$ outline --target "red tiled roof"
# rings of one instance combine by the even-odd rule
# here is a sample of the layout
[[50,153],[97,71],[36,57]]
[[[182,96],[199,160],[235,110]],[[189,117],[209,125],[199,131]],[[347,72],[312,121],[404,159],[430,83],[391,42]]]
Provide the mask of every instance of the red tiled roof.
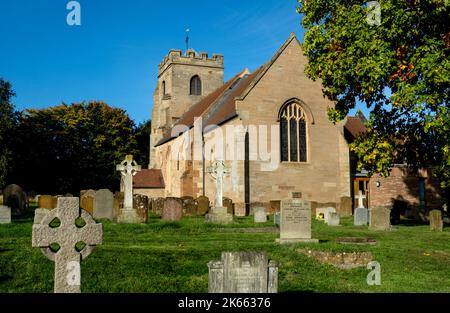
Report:
[[162,171],[158,169],[144,169],[140,171],[133,177],[133,187],[136,188],[165,188],[165,185],[162,173]]
[[350,134],[355,138],[362,133],[363,133],[367,130],[366,128],[358,117],[353,117],[349,116],[345,125],[345,127]]

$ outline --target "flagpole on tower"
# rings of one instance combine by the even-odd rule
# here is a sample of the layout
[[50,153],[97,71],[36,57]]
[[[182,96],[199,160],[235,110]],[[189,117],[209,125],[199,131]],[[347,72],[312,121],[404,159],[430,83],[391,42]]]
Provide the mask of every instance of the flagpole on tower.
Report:
[[188,27],[186,30],[186,40],[185,38],[186,46],[186,51],[190,50],[189,49],[189,38],[190,40],[189,35],[190,30]]

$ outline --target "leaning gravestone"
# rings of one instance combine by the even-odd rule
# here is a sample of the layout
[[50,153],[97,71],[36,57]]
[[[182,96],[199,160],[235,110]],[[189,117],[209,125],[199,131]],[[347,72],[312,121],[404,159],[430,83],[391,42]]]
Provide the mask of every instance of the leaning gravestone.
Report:
[[311,238],[311,203],[308,201],[297,199],[291,200],[283,200],[281,203],[281,213],[280,234],[280,238],[276,240],[279,243],[312,242],[317,243],[319,240]]
[[443,231],[443,225],[442,212],[439,210],[433,210],[429,212],[430,230],[435,231]]
[[57,198],[50,195],[41,195],[39,198],[38,203],[38,207],[41,208],[51,210],[57,207]]
[[0,224],[7,224],[11,223],[11,208],[7,207],[9,206],[0,205]]
[[267,221],[267,215],[265,207],[258,207],[254,209],[254,222],[257,223],[266,223]]
[[383,207],[377,207],[373,209],[369,209],[369,230],[389,230],[391,229],[390,218],[390,214],[391,210],[389,208]]
[[172,197],[169,197],[165,199],[162,217],[163,222],[164,221],[178,221],[182,219],[183,213],[182,215],[183,209],[183,204],[181,199]]
[[113,208],[114,196],[112,192],[107,189],[101,189],[96,192],[94,196],[94,215],[93,213],[94,218],[99,219],[107,219],[112,221],[113,219]]
[[134,194],[136,195],[133,195],[133,207],[136,211],[138,216],[139,222],[140,223],[147,223],[148,219],[149,200],[147,196],[142,195],[138,194]]
[[337,213],[336,213],[330,212],[332,213],[328,213],[328,223],[327,221],[328,226],[339,226],[340,224],[340,215]]
[[354,212],[354,225],[357,226],[366,226],[368,223],[369,214],[368,209],[364,208],[356,208]]
[[220,261],[211,261],[208,263],[209,273],[209,278],[208,289],[209,293],[277,293],[278,287],[278,264],[274,261],[269,261],[265,252],[223,252]]
[[[42,220],[40,224],[33,224],[32,241],[32,246],[41,248],[41,250],[46,257],[55,262],[54,293],[80,293],[81,276],[80,262],[93,252],[96,245],[101,244],[103,235],[102,224],[96,224],[89,213],[79,208],[79,198],[66,198],[62,197],[58,199],[57,208],[48,212]],[[49,224],[56,219],[60,220],[60,225],[53,229]],[[49,246],[53,244],[59,244],[59,250],[54,254]],[[85,224],[82,228],[76,225],[76,220],[80,218],[84,220]],[[77,252],[76,245],[83,242],[84,246],[81,251]]]
[[12,216],[19,216],[23,214],[28,205],[28,199],[26,194],[20,186],[13,184],[8,186],[3,190],[4,201],[4,205],[5,205],[11,208],[11,212]]
[[210,201],[208,197],[204,196],[199,196],[196,200],[198,207],[198,215],[204,215],[209,211]]

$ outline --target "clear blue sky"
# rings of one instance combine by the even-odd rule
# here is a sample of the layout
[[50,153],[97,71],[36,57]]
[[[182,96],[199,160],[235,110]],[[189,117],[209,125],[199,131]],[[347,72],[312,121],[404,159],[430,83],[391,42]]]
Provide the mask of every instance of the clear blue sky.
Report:
[[300,25],[300,15],[296,13],[297,0],[223,0],[219,1],[205,0],[188,1],[112,0],[81,0],[81,26],[68,26],[66,22],[68,0],[18,0],[12,1],[0,0],[0,76],[12,83],[17,95],[13,100],[17,109],[40,108],[86,100],[102,100],[112,106],[124,108],[137,123],[150,118],[153,102],[152,97],[156,82],[158,64],[171,48],[185,49],[185,29],[190,28],[191,45],[194,50],[225,54],[225,80],[245,68],[252,70],[269,60],[287,38],[294,31],[301,41],[304,35]]

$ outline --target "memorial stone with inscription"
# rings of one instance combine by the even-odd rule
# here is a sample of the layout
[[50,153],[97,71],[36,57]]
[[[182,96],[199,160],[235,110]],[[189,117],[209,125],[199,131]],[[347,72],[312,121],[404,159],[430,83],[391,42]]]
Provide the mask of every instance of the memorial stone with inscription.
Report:
[[267,222],[267,217],[266,208],[264,207],[259,207],[254,209],[254,222],[257,223],[263,223]]
[[94,196],[94,215],[93,213],[94,218],[99,219],[107,219],[112,221],[113,219],[113,214],[114,196],[112,192],[107,189],[101,189],[96,192]]
[[366,226],[368,223],[368,218],[369,216],[368,209],[364,208],[356,208],[354,212],[354,225],[357,226]]
[[281,203],[281,214],[280,233],[280,237],[276,242],[283,243],[308,242],[318,242],[318,239],[311,239],[311,205],[309,201],[295,199],[291,200],[283,200]]
[[278,264],[274,261],[269,261],[266,252],[223,252],[222,257],[220,261],[212,261],[208,263],[209,273],[209,282],[208,289],[209,293],[277,293],[278,287]]

